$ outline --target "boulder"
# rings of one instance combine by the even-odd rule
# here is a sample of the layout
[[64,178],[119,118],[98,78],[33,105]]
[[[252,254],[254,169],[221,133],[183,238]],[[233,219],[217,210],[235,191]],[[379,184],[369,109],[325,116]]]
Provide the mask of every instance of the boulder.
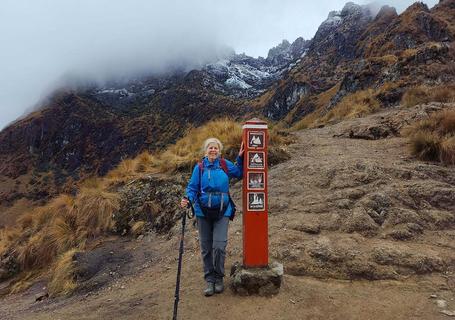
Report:
[[271,263],[268,267],[262,268],[246,268],[236,261],[231,269],[231,289],[235,294],[244,295],[250,295],[271,296],[279,293],[282,281],[282,277],[284,272],[283,265],[277,262]]

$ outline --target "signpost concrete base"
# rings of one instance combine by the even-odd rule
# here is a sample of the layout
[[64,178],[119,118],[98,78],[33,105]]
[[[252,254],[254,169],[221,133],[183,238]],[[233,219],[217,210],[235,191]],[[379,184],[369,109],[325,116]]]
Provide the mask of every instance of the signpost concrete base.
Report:
[[283,265],[277,262],[271,263],[268,267],[256,268],[245,268],[240,262],[235,262],[231,269],[231,276],[230,287],[235,294],[244,295],[250,295],[271,296],[279,293],[282,281],[283,273]]

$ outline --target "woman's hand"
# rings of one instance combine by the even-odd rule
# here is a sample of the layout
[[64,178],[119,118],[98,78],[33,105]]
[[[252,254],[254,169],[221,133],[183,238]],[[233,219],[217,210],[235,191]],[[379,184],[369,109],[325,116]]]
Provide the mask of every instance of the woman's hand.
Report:
[[182,198],[180,204],[181,207],[183,208],[187,208],[189,203],[189,202],[188,198]]
[[244,152],[244,142],[242,141],[238,155],[240,157],[242,157]]

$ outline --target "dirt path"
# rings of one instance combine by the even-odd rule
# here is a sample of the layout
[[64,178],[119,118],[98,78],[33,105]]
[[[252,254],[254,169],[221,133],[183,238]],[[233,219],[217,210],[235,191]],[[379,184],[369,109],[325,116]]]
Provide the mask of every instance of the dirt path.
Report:
[[[273,167],[269,174],[269,226],[271,259],[285,264],[285,274],[280,294],[272,298],[235,296],[229,289],[223,294],[208,298],[202,297],[203,284],[196,229],[191,226],[187,229],[178,318],[191,320],[213,319],[451,319],[440,311],[455,311],[455,169],[412,160],[407,152],[405,139],[394,136],[404,122],[423,117],[437,107],[422,107],[405,110],[392,110],[365,118],[348,121],[329,127],[297,132],[297,142],[288,148],[292,155],[291,160]],[[154,255],[135,271],[90,294],[78,294],[69,298],[49,299],[35,303],[36,287],[23,294],[6,297],[0,307],[0,319],[172,319],[179,225],[170,237],[151,236],[124,245],[137,256],[148,250]],[[227,269],[236,261],[241,261],[241,215],[230,225]],[[351,138],[379,134],[385,137],[377,140],[355,139]],[[240,185],[232,189],[236,202],[240,203]]]

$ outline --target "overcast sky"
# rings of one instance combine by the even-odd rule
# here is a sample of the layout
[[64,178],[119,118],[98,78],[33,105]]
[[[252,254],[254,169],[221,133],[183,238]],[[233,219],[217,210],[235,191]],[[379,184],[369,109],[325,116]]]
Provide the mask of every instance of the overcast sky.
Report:
[[[213,57],[226,46],[232,47],[237,53],[245,53],[252,56],[267,56],[268,49],[286,39],[291,42],[300,36],[311,39],[322,21],[326,19],[329,11],[342,9],[346,1],[258,0],[235,0],[225,1],[203,0],[132,0],[126,1],[104,0],[0,0],[0,129],[20,116],[50,91],[60,85],[65,75],[74,75],[93,80],[103,80],[107,78],[147,71],[160,71],[171,65],[181,63],[198,65]],[[380,4],[389,4],[401,12],[414,1],[404,0],[381,1]],[[437,0],[424,1],[430,8],[438,2]],[[359,0],[358,5],[372,2]]]

